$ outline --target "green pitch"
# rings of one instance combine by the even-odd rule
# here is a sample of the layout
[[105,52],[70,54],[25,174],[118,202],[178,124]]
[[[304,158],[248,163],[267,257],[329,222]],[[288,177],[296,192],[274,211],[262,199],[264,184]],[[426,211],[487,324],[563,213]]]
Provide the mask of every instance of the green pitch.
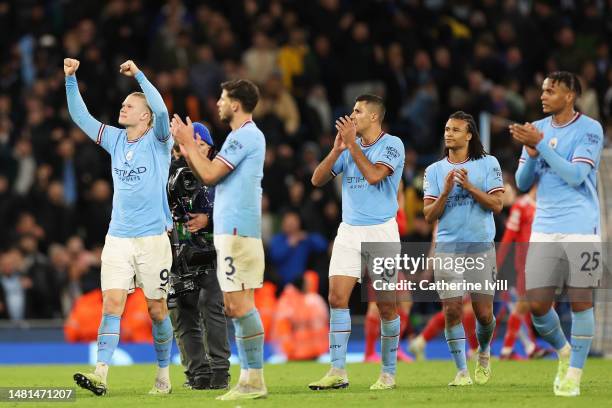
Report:
[[[451,389],[445,385],[454,377],[454,365],[450,362],[435,361],[409,364],[400,363],[398,369],[398,389],[381,393],[368,390],[369,386],[376,380],[379,370],[379,364],[349,364],[350,387],[346,390],[328,391],[310,391],[306,386],[309,382],[320,378],[329,366],[315,363],[293,363],[281,365],[269,365],[265,367],[266,380],[270,394],[266,400],[231,402],[216,401],[213,397],[220,395],[222,391],[195,391],[182,388],[183,376],[180,366],[172,366],[173,393],[168,396],[158,397],[148,396],[147,392],[153,384],[154,365],[142,365],[123,367],[111,367],[109,374],[109,391],[106,397],[96,397],[84,390],[77,389],[77,403],[24,403],[14,404],[0,403],[0,406],[103,407],[181,407],[245,407],[249,406],[290,408],[297,407],[317,408],[322,407],[357,407],[368,406],[382,408],[394,406],[405,407],[483,407],[490,408],[513,407],[573,408],[582,407],[591,408],[609,406],[612,399],[612,361],[589,359],[582,383],[582,396],[575,398],[561,398],[552,396],[552,383],[556,368],[556,361],[503,362],[493,361],[493,376],[490,384],[459,389]],[[0,387],[73,387],[72,374],[86,366],[1,366],[0,371]],[[234,384],[237,374],[235,367],[232,372]],[[473,376],[474,363],[470,363],[470,370]]]

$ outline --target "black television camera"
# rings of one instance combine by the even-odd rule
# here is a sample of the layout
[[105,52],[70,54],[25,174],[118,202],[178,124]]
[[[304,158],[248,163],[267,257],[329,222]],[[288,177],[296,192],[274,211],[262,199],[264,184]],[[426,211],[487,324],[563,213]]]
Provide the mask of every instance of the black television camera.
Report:
[[216,253],[213,243],[206,239],[207,232],[201,232],[191,233],[188,238],[182,239],[179,235],[179,228],[185,228],[184,224],[190,219],[188,213],[197,208],[205,208],[213,205],[206,200],[206,187],[199,181],[188,167],[178,167],[170,177],[167,186],[168,199],[173,221],[173,228],[171,236],[171,242],[173,257],[173,262],[169,278],[170,286],[168,298],[170,300],[192,291],[199,290],[198,279],[202,274],[215,273],[216,269]]

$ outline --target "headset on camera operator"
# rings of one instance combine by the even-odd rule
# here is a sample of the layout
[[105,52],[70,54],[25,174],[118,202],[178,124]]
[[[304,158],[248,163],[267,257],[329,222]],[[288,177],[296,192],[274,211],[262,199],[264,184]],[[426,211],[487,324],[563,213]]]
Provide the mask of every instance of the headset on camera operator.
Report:
[[[175,148],[170,170],[170,177],[168,183],[168,197],[174,223],[172,234],[173,264],[170,276],[169,309],[187,380],[186,385],[195,389],[216,389],[227,388],[229,383],[229,363],[230,351],[227,332],[227,324],[224,312],[223,296],[216,277],[216,253],[214,247],[212,233],[212,217],[214,198],[214,187],[204,186],[189,168],[186,161],[180,154],[179,150]],[[194,137],[202,149],[211,159],[216,154],[213,141],[207,128],[199,123],[194,123]]]

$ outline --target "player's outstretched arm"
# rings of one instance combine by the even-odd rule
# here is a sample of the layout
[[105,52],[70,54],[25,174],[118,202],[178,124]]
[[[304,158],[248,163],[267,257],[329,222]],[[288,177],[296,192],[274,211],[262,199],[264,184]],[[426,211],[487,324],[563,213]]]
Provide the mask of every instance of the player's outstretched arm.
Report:
[[85,103],[83,100],[78,87],[78,83],[75,74],[80,64],[79,60],[68,58],[64,58],[65,85],[68,109],[70,116],[77,126],[82,129],[89,138],[98,143],[99,141],[99,133],[102,128],[102,123],[97,120],[89,113]]
[[136,65],[132,60],[129,60],[120,65],[120,72],[129,77],[134,77],[138,82],[155,117],[154,124],[154,133],[157,139],[163,142],[168,141],[171,134],[170,131],[169,114],[162,97],[159,92]]

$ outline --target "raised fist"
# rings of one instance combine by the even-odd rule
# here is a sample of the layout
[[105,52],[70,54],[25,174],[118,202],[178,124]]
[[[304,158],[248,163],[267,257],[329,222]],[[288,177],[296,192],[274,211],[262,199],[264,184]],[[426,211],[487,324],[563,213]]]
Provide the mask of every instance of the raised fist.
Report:
[[78,68],[80,64],[79,60],[69,58],[65,58],[64,61],[64,71],[66,76],[74,75]]
[[120,73],[121,73],[129,77],[135,76],[140,70],[138,68],[135,63],[131,60],[127,60],[127,61],[120,65]]

